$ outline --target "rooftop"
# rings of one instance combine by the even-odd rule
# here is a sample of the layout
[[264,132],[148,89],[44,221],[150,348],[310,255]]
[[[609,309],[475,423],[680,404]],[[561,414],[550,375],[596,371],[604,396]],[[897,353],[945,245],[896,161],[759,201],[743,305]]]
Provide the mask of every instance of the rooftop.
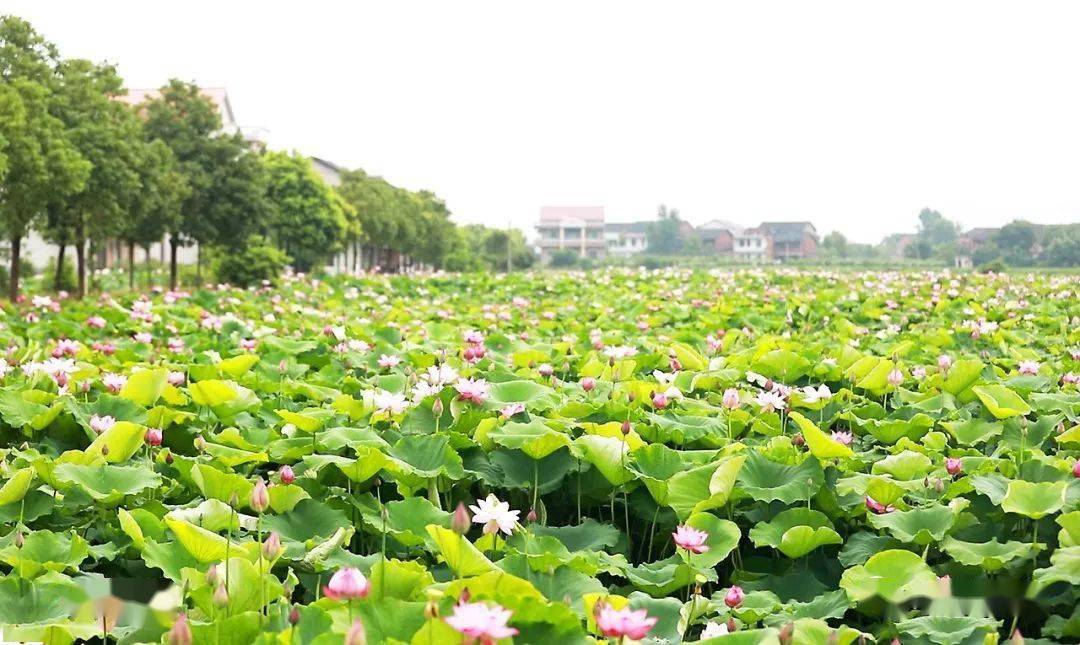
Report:
[[541,208],[540,217],[540,225],[583,222],[587,224],[603,225],[605,219],[604,208],[600,206],[563,206],[557,207],[547,206]]

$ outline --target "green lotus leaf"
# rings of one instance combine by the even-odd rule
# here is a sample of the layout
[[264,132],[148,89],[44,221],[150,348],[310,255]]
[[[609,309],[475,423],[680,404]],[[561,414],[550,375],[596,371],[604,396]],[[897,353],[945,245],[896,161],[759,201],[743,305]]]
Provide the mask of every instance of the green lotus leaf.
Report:
[[[666,505],[668,497],[669,481],[677,475],[688,470],[689,465],[680,452],[658,443],[643,446],[633,451],[628,461],[627,466],[636,476],[638,480],[643,482],[654,500],[659,504]],[[699,486],[698,495],[708,489],[708,484],[706,480],[703,487]],[[705,478],[704,470],[701,475],[701,479]]]
[[449,443],[449,438],[445,435],[402,436],[389,450],[389,455],[407,466],[410,474],[426,479],[442,476],[455,480],[465,477],[460,455]]
[[[264,607],[263,599],[270,601],[283,594],[283,587],[275,575],[268,570],[269,564],[263,561],[264,570],[260,572],[259,563],[238,557],[230,557],[225,563],[228,575],[228,601],[224,608],[229,616],[250,611],[259,611]],[[215,588],[207,582],[204,572],[186,568],[183,573],[191,597],[197,606],[207,615],[213,615],[214,607],[213,596]],[[223,578],[226,572],[222,570]]]
[[750,451],[737,479],[737,487],[755,500],[765,502],[777,500],[789,504],[810,499],[822,485],[824,476],[821,466],[816,459],[807,459],[795,466],[776,463],[755,451]]
[[723,460],[719,464],[713,463],[676,473],[666,482],[667,494],[666,505],[672,508],[680,519],[684,519],[694,513],[721,507],[726,504],[736,483],[736,478],[746,459],[745,456],[740,455]]
[[962,446],[975,446],[984,443],[993,437],[1000,435],[1003,430],[1000,424],[975,417],[964,421],[948,421],[941,424]]
[[292,424],[298,429],[308,433],[313,433],[322,429],[326,422],[334,416],[334,411],[322,408],[308,408],[300,412],[295,412],[283,409],[274,410],[276,414],[288,423]]
[[1006,512],[1019,514],[1036,520],[1048,515],[1056,513],[1061,510],[1065,502],[1068,485],[1064,482],[1043,482],[1037,483],[1020,480],[1014,480],[1009,482],[1005,495],[1001,502],[1001,508]]
[[63,484],[77,486],[100,504],[107,506],[116,506],[127,496],[136,494],[146,489],[160,487],[162,480],[161,476],[143,467],[106,465],[98,466],[87,466],[70,463],[58,465],[54,470],[55,478]]
[[970,637],[979,632],[986,636],[995,634],[1001,622],[990,618],[967,616],[919,616],[900,621],[895,624],[895,628],[902,634],[916,638],[924,638],[933,643],[943,645],[958,645],[969,642]]
[[108,463],[120,463],[128,460],[145,445],[144,440],[146,433],[146,427],[126,421],[117,421],[111,427],[100,434],[85,451],[87,461],[97,457],[103,457]]
[[[686,524],[696,529],[704,531],[708,534],[706,545],[710,548],[705,553],[689,555],[689,560],[695,567],[714,567],[726,558],[737,546],[741,537],[741,531],[735,523],[729,520],[719,518],[709,513],[695,513],[686,520]],[[682,555],[687,556],[686,551],[678,549]]]
[[940,542],[956,522],[958,510],[946,505],[936,504],[903,511],[896,511],[880,514],[869,514],[867,518],[869,523],[877,529],[888,530],[891,535],[901,541],[923,545]]
[[501,408],[511,403],[524,403],[527,409],[538,409],[556,406],[559,400],[554,391],[550,388],[534,381],[524,380],[511,380],[498,383],[492,385],[487,405],[493,409]]
[[862,602],[874,597],[880,597],[892,603],[899,603],[915,597],[937,597],[941,591],[937,577],[929,567],[917,554],[903,550],[886,550],[871,556],[864,565],[859,565],[845,570],[841,578],[840,585],[854,602]]
[[495,443],[507,448],[520,450],[533,459],[540,460],[559,449],[571,446],[571,440],[566,433],[554,430],[536,418],[527,423],[508,422],[494,429],[488,434],[488,438]]
[[834,440],[820,429],[811,421],[801,414],[795,411],[791,411],[789,416],[800,429],[812,455],[820,460],[854,457],[854,452],[846,445]]
[[1052,585],[1059,583],[1065,583],[1072,588],[1080,586],[1080,547],[1064,547],[1056,550],[1050,557],[1050,566],[1037,569],[1032,573],[1032,580],[1029,586],[1027,594],[1028,598],[1035,598],[1044,590]]
[[949,538],[942,542],[941,548],[955,561],[965,565],[977,566],[988,572],[992,572],[1000,570],[1015,560],[1026,560],[1035,556],[1039,552],[1035,544],[1009,541],[1003,543],[993,539],[983,542],[966,542]]
[[244,374],[248,372],[259,360],[258,355],[250,353],[245,353],[220,361],[217,366],[221,373],[234,379],[238,379]]
[[385,525],[386,533],[405,546],[419,546],[427,541],[428,535],[427,526],[432,525],[449,528],[451,514],[435,507],[431,502],[422,497],[410,497],[403,500],[392,501],[385,504],[386,513],[385,524],[377,506],[363,512],[363,520],[377,532],[382,532]]
[[942,389],[952,395],[959,397],[978,381],[980,375],[985,368],[983,362],[977,359],[959,359],[952,364],[942,385]]
[[21,501],[27,494],[34,479],[35,470],[31,467],[26,467],[15,471],[10,477],[6,479],[0,489],[0,506],[10,504]]
[[162,368],[155,369],[145,369],[131,373],[118,395],[144,407],[150,407],[161,397],[168,383],[169,370]]
[[85,539],[73,531],[69,533],[58,533],[45,529],[28,532],[21,548],[12,542],[0,550],[0,560],[7,564],[22,578],[33,578],[47,571],[63,572],[75,570],[90,555],[90,545]]
[[1026,415],[1033,410],[1018,394],[1006,387],[998,384],[988,384],[986,385],[971,387],[972,391],[996,419],[1003,419]]
[[286,546],[286,555],[292,557],[301,557],[306,550],[304,545],[305,541],[329,538],[339,529],[353,525],[344,512],[330,507],[326,503],[312,499],[301,500],[291,511],[279,515],[266,517],[263,521],[263,531],[276,531]]
[[245,505],[249,503],[254,484],[246,478],[238,474],[230,472],[225,472],[207,464],[196,464],[191,468],[190,477],[204,497],[221,501],[230,504],[235,502]]
[[379,559],[373,564],[370,575],[371,589],[371,600],[379,600],[386,598],[396,598],[402,600],[426,600],[423,594],[425,589],[434,583],[434,577],[420,563],[413,561],[403,561],[395,559]]
[[230,542],[227,538],[218,534],[181,519],[166,517],[164,523],[175,536],[180,544],[199,563],[206,564],[223,561],[228,557],[237,556],[251,556],[253,550],[257,552],[259,546],[253,542],[249,548]]
[[624,484],[633,478],[633,473],[625,467],[629,450],[627,442],[621,439],[596,435],[584,435],[574,440],[575,447],[583,459],[595,466],[608,482],[616,486]]
[[885,473],[901,481],[910,481],[923,478],[933,469],[933,464],[929,457],[921,453],[907,450],[895,455],[891,455],[874,463],[871,469],[871,473],[878,474]]
[[428,533],[435,543],[437,551],[449,568],[461,577],[476,576],[496,570],[495,565],[469,541],[457,533],[447,528],[433,524],[426,527]]
[[1061,546],[1065,547],[1080,546],[1080,510],[1075,510],[1060,515],[1056,518],[1056,522],[1062,527],[1058,539]]
[[673,555],[666,559],[631,567],[626,570],[626,578],[635,588],[654,597],[662,597],[677,589],[684,588],[694,580],[694,569],[679,555]]
[[748,534],[756,547],[769,546],[779,550],[790,558],[799,558],[822,546],[830,544],[842,544],[842,540],[825,514],[814,510],[799,507],[783,511],[768,522],[759,522]]

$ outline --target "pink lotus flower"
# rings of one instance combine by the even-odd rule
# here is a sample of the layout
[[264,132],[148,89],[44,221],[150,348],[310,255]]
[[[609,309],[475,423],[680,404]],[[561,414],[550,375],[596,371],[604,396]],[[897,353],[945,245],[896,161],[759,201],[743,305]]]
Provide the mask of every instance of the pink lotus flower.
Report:
[[657,622],[658,618],[648,616],[647,610],[633,610],[628,607],[620,610],[616,610],[606,603],[598,603],[595,618],[597,626],[603,635],[609,638],[621,638],[626,637],[636,641],[644,638]]
[[1072,470],[1074,477],[1079,478],[1080,478],[1080,460],[1078,460],[1078,461],[1074,463]]
[[1018,373],[1025,375],[1035,375],[1038,373],[1040,365],[1037,361],[1030,360],[1020,361],[1018,368]]
[[743,601],[745,594],[741,587],[737,586],[732,586],[725,595],[724,600],[725,604],[730,608],[738,607]]
[[708,537],[708,532],[697,529],[688,525],[679,525],[676,530],[672,535],[674,541],[678,548],[682,548],[691,553],[699,554],[707,552],[710,548],[706,544]]
[[240,348],[245,351],[252,351],[256,349],[258,345],[258,341],[254,339],[241,339],[240,344]]
[[484,645],[488,645],[502,639],[508,638],[517,634],[518,630],[507,625],[513,613],[496,604],[489,605],[482,602],[471,603],[464,601],[460,601],[453,607],[453,614],[444,619],[447,624],[464,636],[467,642],[472,642],[477,639]]
[[542,377],[550,377],[554,373],[554,369],[549,363],[544,363],[537,368],[539,373]]
[[110,393],[117,394],[123,388],[127,381],[127,377],[122,375],[111,373],[105,373],[102,377],[102,383]]
[[1069,372],[1062,375],[1061,380],[1062,384],[1076,384],[1080,383],[1080,375],[1070,372]]
[[107,322],[103,317],[99,316],[90,316],[86,321],[87,326],[94,329],[102,329],[106,326]]
[[378,358],[378,366],[381,368],[392,368],[400,364],[401,360],[400,356],[383,354]]
[[80,346],[78,342],[70,339],[60,339],[51,353],[54,358],[60,358],[66,356],[74,357],[78,353]]
[[889,385],[896,387],[903,383],[904,377],[902,372],[897,368],[895,368],[889,372],[887,376],[887,381]]
[[346,634],[343,645],[367,645],[366,630],[361,619],[357,618],[353,622]]
[[167,346],[170,351],[178,353],[183,351],[185,349],[186,345],[185,341],[178,337],[171,337],[167,342]]
[[962,471],[962,461],[958,458],[947,458],[945,462],[945,468],[949,475],[956,476]]
[[114,426],[117,420],[113,417],[108,415],[104,416],[94,415],[89,418],[89,426],[95,433],[100,434],[108,430]]
[[669,402],[667,395],[663,392],[658,392],[653,395],[652,400],[653,407],[657,409],[662,409],[666,408]]
[[170,371],[167,378],[169,384],[175,387],[183,385],[186,379],[186,375],[182,372],[178,371]]
[[153,340],[153,336],[148,332],[139,332],[135,334],[134,333],[133,338],[135,342],[143,344],[151,344]]
[[925,378],[927,373],[925,367],[921,366],[917,366],[912,369],[912,377],[917,380],[921,380]]
[[471,345],[479,345],[484,343],[484,335],[480,332],[476,330],[468,330],[463,335],[464,342]]
[[155,428],[148,428],[144,436],[144,440],[148,445],[156,447],[161,445],[163,441],[163,433],[161,429]]
[[724,391],[722,402],[723,407],[729,410],[734,410],[740,407],[740,400],[739,391],[735,388],[729,388]]
[[525,412],[526,408],[525,403],[515,402],[503,407],[500,411],[501,416],[505,419],[508,419],[518,414]]
[[883,514],[892,512],[896,509],[891,505],[887,506],[880,503],[875,500],[870,496],[866,496],[865,501],[866,507],[873,512],[877,514]]
[[193,637],[188,621],[186,613],[179,613],[168,633],[168,641],[170,645],[192,645]]
[[849,431],[833,431],[831,434],[831,438],[838,443],[847,446],[851,444],[853,440],[853,434]]
[[457,381],[454,386],[458,393],[458,399],[465,401],[470,401],[478,405],[483,404],[489,396],[490,387],[486,380],[480,379],[462,378]]
[[937,364],[940,371],[944,372],[949,370],[953,362],[951,357],[945,354],[941,354],[937,359]]
[[335,572],[328,583],[324,588],[324,596],[336,600],[344,599],[349,600],[360,598],[364,598],[369,594],[371,586],[367,578],[358,570],[352,567],[343,567]]
[[786,407],[786,402],[782,396],[773,392],[760,392],[755,398],[755,403],[760,406],[762,412],[766,413],[778,410],[784,410]]
[[581,381],[581,385],[582,389],[586,392],[591,392],[596,386],[596,379],[592,377],[584,377]]
[[279,535],[276,531],[271,531],[265,540],[262,546],[262,554],[265,559],[272,560],[279,556],[284,549],[281,543]]

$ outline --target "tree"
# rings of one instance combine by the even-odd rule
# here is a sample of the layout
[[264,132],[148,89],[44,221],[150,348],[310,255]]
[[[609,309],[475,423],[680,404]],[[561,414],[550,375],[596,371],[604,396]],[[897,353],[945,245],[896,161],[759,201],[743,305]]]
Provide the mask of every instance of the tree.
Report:
[[136,246],[143,248],[147,259],[147,286],[150,286],[149,256],[151,244],[164,240],[168,232],[177,228],[181,215],[181,206],[190,191],[169,147],[159,140],[143,142],[139,148],[139,161],[138,166],[140,187],[130,205],[119,236],[127,245],[129,256],[129,286],[134,288],[134,251]]
[[267,224],[268,237],[292,259],[297,270],[307,272],[337,251],[345,239],[348,227],[340,202],[332,191],[315,172],[307,158],[296,154],[272,152],[264,154],[263,161],[267,174],[267,194],[275,209]]
[[1044,263],[1049,266],[1060,267],[1080,267],[1080,230],[1074,229],[1055,236],[1046,249],[1043,256]]
[[197,86],[173,79],[161,91],[161,96],[145,104],[146,129],[151,139],[160,139],[172,150],[189,190],[181,205],[181,216],[169,234],[170,250],[170,287],[175,289],[177,282],[177,255],[179,247],[191,244],[241,244],[251,234],[263,228],[270,209],[264,199],[261,168],[241,135],[220,133],[222,122],[216,107],[211,100],[201,95]]
[[67,139],[64,124],[52,114],[57,78],[58,55],[55,48],[34,31],[28,23],[15,17],[2,17],[0,21],[0,76],[3,80],[4,97],[0,104],[4,112],[0,121],[0,138],[5,141],[4,152],[6,172],[0,185],[0,223],[11,244],[10,298],[16,298],[19,291],[21,243],[33,222],[43,216],[49,204],[58,198],[81,191],[92,168]]
[[935,210],[924,208],[919,214],[919,228],[917,236],[928,244],[933,249],[940,245],[954,242],[959,236],[960,226],[956,223],[947,219]]
[[60,278],[66,244],[73,244],[76,252],[79,298],[86,294],[86,245],[117,234],[122,227],[122,220],[140,189],[138,147],[141,143],[141,124],[129,107],[112,99],[122,91],[122,82],[113,67],[76,59],[62,61],[59,70],[59,86],[53,111],[64,124],[68,140],[92,166],[86,182],[78,192],[56,195],[49,205],[49,216],[45,227],[45,237],[58,244],[57,286]]
[[848,254],[848,242],[845,236],[838,231],[833,231],[823,238],[821,246],[826,253],[838,258],[845,258]]
[[657,213],[658,221],[650,223],[647,231],[648,245],[649,251],[658,254],[674,254],[681,250],[685,242],[682,235],[682,222],[678,209],[669,209],[664,205],[660,205]]
[[1015,220],[1001,228],[995,235],[993,240],[1001,252],[1003,260],[1008,264],[1014,266],[1031,266],[1035,264],[1035,259],[1033,251],[1037,241],[1037,231],[1035,225],[1022,220]]

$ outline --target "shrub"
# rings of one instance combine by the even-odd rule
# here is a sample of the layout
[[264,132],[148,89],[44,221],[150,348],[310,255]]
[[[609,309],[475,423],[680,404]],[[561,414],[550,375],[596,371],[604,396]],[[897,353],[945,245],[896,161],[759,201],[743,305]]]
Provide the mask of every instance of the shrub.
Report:
[[291,261],[290,257],[260,237],[252,236],[240,252],[225,253],[218,261],[215,272],[218,280],[240,286],[249,286],[267,280],[275,282],[283,270]]
[[551,255],[550,266],[559,268],[572,267],[577,265],[580,258],[578,253],[572,250],[564,249],[555,251]]

